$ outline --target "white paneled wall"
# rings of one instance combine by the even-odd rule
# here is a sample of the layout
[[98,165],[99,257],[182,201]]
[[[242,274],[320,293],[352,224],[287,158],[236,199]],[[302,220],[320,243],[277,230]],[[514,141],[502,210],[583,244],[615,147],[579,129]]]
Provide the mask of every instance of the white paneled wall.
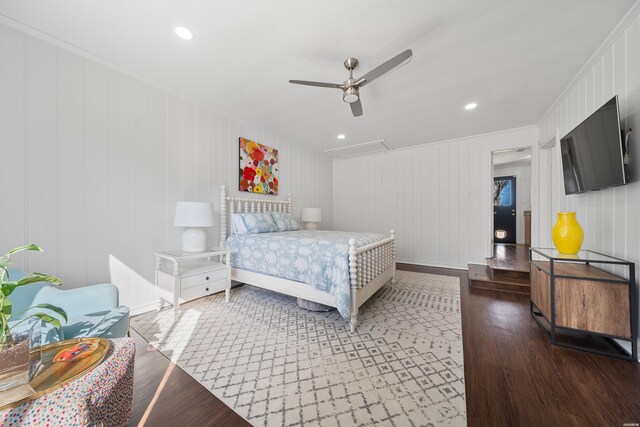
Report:
[[[585,230],[585,239],[583,247],[619,257],[635,262],[637,279],[640,275],[640,64],[640,4],[636,3],[630,12],[540,120],[539,125],[542,141],[553,139],[555,135],[562,137],[617,93],[620,103],[621,125],[626,132],[630,127],[634,130],[629,140],[631,183],[624,186],[576,195],[564,195],[559,148],[557,144],[553,153],[553,163],[554,169],[550,185],[553,196],[552,207],[553,211],[576,211],[577,218]],[[614,267],[613,272],[624,275],[624,269]]]
[[[537,147],[538,131],[535,126],[380,153],[365,156],[334,160],[333,197],[334,229],[388,233],[391,228],[396,230],[399,261],[404,262],[459,268],[466,268],[468,262],[482,263],[491,252],[492,207],[491,194],[493,184],[491,152],[500,149],[522,147]],[[537,149],[532,151],[533,161],[537,161]]]
[[[331,227],[331,158],[282,138],[267,130],[235,120],[46,42],[0,25],[0,141],[2,157],[0,180],[4,197],[0,211],[0,252],[30,242],[41,244],[46,253],[16,258],[16,267],[32,271],[40,271],[61,276],[69,288],[110,281],[110,256],[112,279],[120,288],[122,302],[138,310],[154,305],[152,286],[154,264],[153,251],[180,247],[180,230],[172,226],[176,200],[212,201],[217,211],[219,207],[219,185],[226,184],[233,194],[238,182],[238,137],[242,136],[279,149],[281,198],[292,192],[296,216],[305,205],[323,208],[323,227]],[[216,225],[209,233],[210,243],[218,244],[219,230]]]
[[617,93],[619,97],[621,118],[621,124],[624,129],[634,128],[630,138],[631,168],[631,183],[624,186],[576,195],[565,195],[560,167],[561,163],[557,144],[553,161],[556,168],[551,184],[554,188],[554,211],[576,211],[578,220],[585,230],[585,241],[583,247],[621,257],[635,262],[637,267],[640,262],[640,19],[637,5],[594,56],[542,118],[539,123],[542,141],[552,138],[557,133],[562,137]]

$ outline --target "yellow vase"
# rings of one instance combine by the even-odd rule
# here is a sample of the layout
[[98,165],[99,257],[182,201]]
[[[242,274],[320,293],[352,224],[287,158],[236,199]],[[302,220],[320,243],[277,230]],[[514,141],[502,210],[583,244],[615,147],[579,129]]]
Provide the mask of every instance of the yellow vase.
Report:
[[558,215],[557,221],[553,228],[552,233],[553,242],[560,254],[574,255],[577,254],[581,247],[584,239],[584,233],[582,228],[575,218],[576,212],[559,212]]

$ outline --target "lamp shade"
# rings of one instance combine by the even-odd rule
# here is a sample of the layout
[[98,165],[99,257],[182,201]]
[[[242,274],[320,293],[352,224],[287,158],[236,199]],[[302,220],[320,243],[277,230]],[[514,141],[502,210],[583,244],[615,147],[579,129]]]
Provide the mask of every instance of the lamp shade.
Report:
[[302,213],[302,218],[301,218],[303,222],[320,222],[322,221],[321,214],[321,209],[319,208],[303,208]]
[[184,227],[210,227],[214,225],[213,220],[213,208],[211,203],[201,202],[190,202],[178,201],[176,206],[175,221],[175,226]]

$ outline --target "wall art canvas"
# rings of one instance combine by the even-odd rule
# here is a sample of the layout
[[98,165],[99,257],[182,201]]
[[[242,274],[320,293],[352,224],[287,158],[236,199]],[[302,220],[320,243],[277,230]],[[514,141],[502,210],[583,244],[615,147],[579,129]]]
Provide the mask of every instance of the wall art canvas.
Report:
[[278,150],[255,142],[241,137],[239,139],[239,155],[240,159],[239,178],[239,190],[243,191],[256,193],[278,195],[278,173],[279,169],[278,162]]

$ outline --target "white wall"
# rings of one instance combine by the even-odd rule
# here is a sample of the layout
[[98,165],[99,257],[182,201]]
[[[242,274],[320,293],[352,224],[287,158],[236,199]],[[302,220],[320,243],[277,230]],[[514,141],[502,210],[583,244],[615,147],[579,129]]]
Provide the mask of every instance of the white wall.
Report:
[[[492,219],[492,151],[507,148],[538,146],[538,131],[536,127],[523,128],[424,145],[358,157],[334,160],[333,196],[334,228],[342,230],[388,232],[393,228],[397,232],[398,261],[466,269],[468,262],[483,263],[491,253]],[[532,150],[533,163],[537,161],[537,150]]]
[[[640,3],[636,3],[632,9],[539,121],[542,142],[563,136],[616,94],[619,96],[622,129],[633,129],[630,140],[630,153],[631,183],[624,186],[576,195],[565,196],[560,168],[559,143],[552,152],[554,169],[549,185],[553,188],[553,199],[549,204],[553,215],[557,211],[576,211],[577,218],[585,230],[585,239],[583,247],[619,257],[635,262],[637,279],[640,275],[640,93]],[[623,268],[614,268],[615,273],[624,274]]]
[[542,142],[557,135],[563,136],[617,93],[619,97],[622,128],[634,128],[630,139],[632,183],[624,186],[576,195],[565,196],[560,168],[561,163],[557,144],[553,153],[555,169],[551,185],[555,186],[554,209],[560,211],[576,211],[578,220],[585,230],[585,239],[583,247],[618,256],[639,263],[640,259],[640,99],[640,25],[639,8],[637,4],[632,11],[550,108],[539,122]]
[[494,177],[507,176],[516,176],[516,243],[524,243],[524,231],[525,233],[524,214],[524,210],[531,210],[531,166],[530,162],[520,162],[513,164],[504,164],[494,166]]
[[[3,198],[0,213],[0,252],[30,242],[40,244],[47,252],[16,258],[15,267],[60,275],[69,288],[110,281],[108,256],[112,256],[115,282],[119,285],[122,303],[140,309],[153,303],[152,283],[155,251],[180,247],[180,230],[172,225],[176,200],[212,201],[219,210],[219,186],[224,183],[233,191],[238,185],[238,137],[243,136],[279,149],[281,198],[292,192],[296,215],[304,206],[320,206],[323,210],[323,227],[331,227],[331,159],[262,128],[230,118],[49,43],[0,25],[0,140],[2,159],[0,170]],[[209,233],[211,243],[218,244],[219,230],[217,224]]]

